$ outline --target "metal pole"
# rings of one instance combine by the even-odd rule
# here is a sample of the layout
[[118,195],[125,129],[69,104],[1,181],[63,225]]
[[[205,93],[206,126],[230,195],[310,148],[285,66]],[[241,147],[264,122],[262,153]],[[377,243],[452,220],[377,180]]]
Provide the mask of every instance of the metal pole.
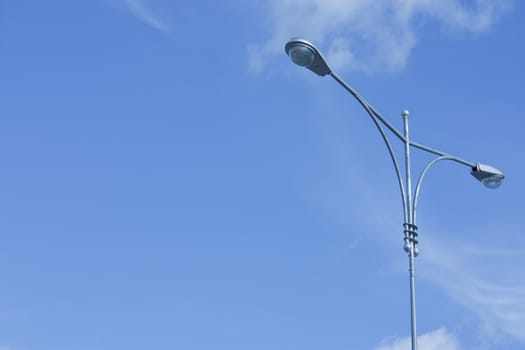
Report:
[[[411,327],[411,350],[417,350],[416,311],[415,288],[415,258],[419,253],[416,220],[416,208],[422,180],[429,169],[438,161],[448,159],[470,167],[474,176],[485,184],[485,180],[495,180],[499,184],[504,177],[502,173],[496,169],[485,165],[487,172],[481,171],[479,163],[472,163],[457,157],[409,140],[408,113],[407,109],[402,112],[404,124],[404,135],[399,131],[360,95],[331,69],[320,52],[314,45],[303,39],[293,38],[285,45],[285,51],[291,57],[293,62],[308,69],[321,76],[330,75],[335,80],[355,98],[366,111],[378,129],[386,145],[393,163],[401,192],[404,212],[404,250],[408,253],[409,260]],[[439,156],[427,165],[421,173],[416,186],[413,203],[412,199],[411,168],[410,157],[410,146]],[[403,180],[399,165],[389,140],[383,129],[382,125],[391,131],[405,145],[405,182]],[[291,54],[293,48],[300,48],[308,53],[301,53],[299,60]],[[307,64],[300,59],[307,57],[313,59]]]
[[418,346],[417,345],[416,317],[416,312],[415,289],[415,280],[414,257],[415,259],[414,252],[414,245],[412,245],[412,249],[410,250],[409,257],[409,265],[410,285],[410,289],[411,321],[411,334],[412,350],[417,350]]
[[407,251],[409,258],[410,297],[411,319],[411,350],[417,350],[416,312],[415,291],[415,276],[414,259],[417,254],[417,238],[416,227],[413,222],[412,199],[411,176],[410,149],[408,122],[409,112],[405,109],[402,114],[404,125],[405,151],[405,169],[407,192],[408,222],[404,222],[405,230],[405,251]]

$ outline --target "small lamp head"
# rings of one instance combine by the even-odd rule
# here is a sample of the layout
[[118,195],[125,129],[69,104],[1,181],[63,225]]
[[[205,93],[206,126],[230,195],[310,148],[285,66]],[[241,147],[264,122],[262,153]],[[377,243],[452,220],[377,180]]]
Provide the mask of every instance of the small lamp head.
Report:
[[471,174],[477,179],[482,182],[484,186],[490,189],[494,189],[498,188],[501,184],[504,178],[504,174],[496,168],[483,164],[477,163],[472,169]]
[[294,63],[300,66],[305,67],[317,74],[321,76],[324,76],[331,73],[331,70],[323,56],[315,46],[306,40],[299,38],[292,38],[285,44],[285,51]]

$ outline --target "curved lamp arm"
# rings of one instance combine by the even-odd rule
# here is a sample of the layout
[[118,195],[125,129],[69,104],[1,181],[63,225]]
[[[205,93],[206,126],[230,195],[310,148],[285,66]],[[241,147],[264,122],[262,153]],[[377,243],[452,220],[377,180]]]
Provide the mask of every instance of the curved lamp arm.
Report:
[[442,160],[449,160],[458,162],[458,158],[457,158],[453,156],[445,155],[437,158],[428,163],[422,171],[417,182],[415,190],[413,206],[412,211],[413,219],[413,223],[415,226],[417,222],[416,219],[416,210],[420,192],[422,182],[426,174],[434,164]]
[[403,140],[405,138],[385,119],[363,98],[350,86],[336,74],[333,72],[328,73],[353,96],[367,112],[371,118],[381,135],[387,148],[394,166],[402,198],[405,222],[408,222],[409,218],[409,210],[407,202],[407,196],[398,162],[389,140],[379,121],[383,123],[386,127]]
[[[407,195],[403,183],[398,163],[393,151],[390,143],[380,123],[387,127],[395,136],[403,142],[407,143],[406,138],[387,120],[378,112],[350,86],[334,72],[329,66],[320,51],[312,43],[300,38],[292,38],[285,46],[285,51],[289,55],[293,62],[308,69],[321,76],[329,75],[335,80],[356,99],[367,112],[378,129],[385,142],[394,165],[402,196],[405,215],[405,220],[409,215],[410,210],[407,206],[406,201]],[[439,156],[438,158],[448,159],[472,168],[471,174],[483,183],[488,188],[497,188],[504,178],[504,176],[502,172],[492,167],[478,163],[470,162],[460,158],[415,142],[409,140],[408,145]]]

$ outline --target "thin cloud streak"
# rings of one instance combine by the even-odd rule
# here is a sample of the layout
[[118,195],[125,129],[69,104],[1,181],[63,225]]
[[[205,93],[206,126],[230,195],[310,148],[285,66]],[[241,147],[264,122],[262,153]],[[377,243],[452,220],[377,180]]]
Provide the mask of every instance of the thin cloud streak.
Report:
[[[487,339],[503,339],[508,336],[525,343],[525,271],[516,267],[525,265],[525,253],[512,247],[507,249],[497,246],[486,248],[475,242],[448,244],[440,239],[433,238],[442,236],[426,228],[424,253],[418,257],[418,268],[425,272],[417,275],[428,283],[436,285],[457,303],[467,308],[476,316]],[[360,205],[359,209],[352,206],[355,202],[344,204],[347,209],[359,211],[361,217],[377,234],[378,241],[392,243],[392,223],[395,219],[385,217],[383,221],[368,217],[363,213],[376,211],[377,198],[382,198],[379,202],[393,204],[391,199],[383,198],[378,191],[378,187],[371,184],[354,173],[348,184],[351,193]],[[468,236],[474,237],[474,234],[449,232],[454,237]],[[488,236],[478,229],[477,236]],[[520,231],[520,228],[510,228],[506,231]],[[345,220],[342,213],[340,220]]]
[[373,71],[383,70],[396,71],[404,68],[412,50],[422,38],[418,35],[423,20],[434,23],[453,31],[482,32],[489,29],[511,5],[511,0],[474,0],[470,6],[459,0],[402,0],[398,1],[378,0],[372,4],[367,0],[270,0],[270,13],[268,21],[273,29],[269,39],[262,43],[252,43],[248,48],[250,58],[249,67],[253,72],[260,72],[264,70],[267,61],[273,56],[282,54],[284,43],[292,36],[302,36],[311,40],[322,48],[331,64],[336,70]]
[[170,34],[170,29],[168,25],[167,25],[152,12],[147,8],[141,0],[121,0],[132,14],[141,21],[152,28],[160,31],[165,34]]
[[511,248],[508,253],[502,249],[496,249],[489,255],[486,249],[472,249],[472,242],[468,245],[444,246],[442,242],[432,241],[432,235],[428,235],[428,248],[421,260],[426,273],[422,277],[444,289],[454,300],[468,308],[479,317],[488,336],[499,335],[508,335],[525,342],[525,335],[523,331],[525,327],[525,273],[516,269],[515,266],[522,266],[525,262],[525,255],[517,255]]
[[[498,239],[492,240],[494,229],[487,227],[475,226],[476,232],[454,232],[452,227],[447,234],[455,238],[452,245],[428,223],[425,229],[423,253],[418,257],[417,268],[425,272],[417,275],[428,283],[435,285],[448,295],[451,300],[471,311],[484,334],[484,340],[493,341],[510,337],[525,344],[525,272],[518,267],[525,265],[525,252],[518,243],[510,246],[508,242]],[[378,203],[387,208],[398,208],[397,194],[390,196],[391,189],[376,183],[372,184],[367,176],[356,170],[370,166],[360,153],[359,144],[353,144],[352,130],[346,129],[337,123],[337,117],[332,117],[329,122],[325,119],[316,119],[315,129],[319,136],[327,154],[325,158],[330,160],[330,168],[336,169],[336,173],[325,177],[321,174],[316,174],[315,183],[306,184],[304,192],[311,196],[311,201],[323,211],[330,213],[334,219],[348,226],[356,242],[372,238],[385,245],[400,244],[400,236],[392,235],[392,228],[399,224],[400,214],[389,210],[382,216],[381,220],[377,220]],[[366,225],[374,235],[363,237],[360,232],[351,231],[357,222]],[[325,112],[331,108],[331,97],[317,95],[317,99],[324,99],[318,109]],[[508,224],[508,227],[498,227],[501,232],[523,232],[523,227]],[[402,348],[394,346],[404,341],[399,339],[378,350]],[[486,237],[487,240],[461,241],[461,237]]]

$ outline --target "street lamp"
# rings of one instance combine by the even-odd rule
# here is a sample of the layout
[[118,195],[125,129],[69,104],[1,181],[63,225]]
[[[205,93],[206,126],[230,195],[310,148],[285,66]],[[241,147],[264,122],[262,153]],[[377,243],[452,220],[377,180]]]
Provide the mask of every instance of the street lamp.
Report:
[[[417,350],[416,312],[415,291],[415,280],[414,259],[419,254],[416,219],[416,209],[422,182],[429,169],[436,163],[442,160],[449,160],[471,168],[471,174],[488,188],[493,189],[499,187],[504,178],[503,173],[495,168],[484,164],[470,162],[457,157],[409,140],[408,125],[409,112],[405,110],[402,114],[404,125],[404,133],[400,132],[378,112],[350,86],[337,75],[329,66],[320,51],[312,43],[300,38],[293,38],[285,44],[285,51],[292,61],[298,65],[306,68],[321,76],[329,75],[334,79],[357,100],[366,111],[382,136],[394,166],[397,177],[402,198],[404,215],[404,249],[407,253],[409,258],[411,327],[411,350]],[[437,156],[438,157],[429,162],[421,172],[414,191],[414,196],[412,200],[412,190],[410,152],[411,146]],[[387,128],[404,144],[405,158],[405,176],[403,180],[397,159],[383,127]]]

